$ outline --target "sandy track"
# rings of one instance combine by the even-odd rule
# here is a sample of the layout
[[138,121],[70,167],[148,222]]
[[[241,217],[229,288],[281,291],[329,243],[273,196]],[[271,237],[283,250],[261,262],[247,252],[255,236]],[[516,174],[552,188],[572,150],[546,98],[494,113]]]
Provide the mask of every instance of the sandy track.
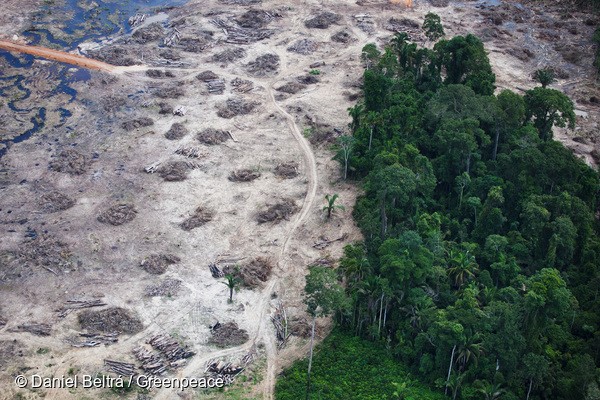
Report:
[[33,46],[20,44],[4,40],[0,40],[0,48],[8,51],[28,54],[55,61],[62,62],[90,69],[109,72],[119,72],[119,70],[116,66],[96,60],[87,58],[86,57],[57,50],[50,49],[38,46]]

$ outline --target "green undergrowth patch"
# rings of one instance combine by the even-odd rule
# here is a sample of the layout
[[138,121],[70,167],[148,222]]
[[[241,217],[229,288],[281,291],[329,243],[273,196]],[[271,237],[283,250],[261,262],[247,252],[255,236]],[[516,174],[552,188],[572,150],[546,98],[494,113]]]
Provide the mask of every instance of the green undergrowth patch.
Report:
[[[389,399],[412,400],[441,400],[445,397],[440,393],[433,391],[416,380],[408,373],[408,369],[394,359],[385,345],[371,342],[335,329],[315,350],[312,369],[311,399],[344,400],[384,400]],[[282,373],[277,382],[275,396],[276,400],[293,400],[304,399],[306,395],[308,359],[304,359],[296,362],[293,366]]]

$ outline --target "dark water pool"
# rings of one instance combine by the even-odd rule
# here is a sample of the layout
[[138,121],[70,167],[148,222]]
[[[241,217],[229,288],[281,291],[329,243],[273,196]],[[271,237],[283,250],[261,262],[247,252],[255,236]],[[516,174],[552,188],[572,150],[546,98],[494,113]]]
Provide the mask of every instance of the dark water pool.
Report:
[[[74,49],[83,42],[92,40],[99,41],[109,36],[121,33],[131,33],[131,28],[127,22],[129,17],[139,12],[150,14],[157,10],[186,4],[187,0],[95,0],[94,2],[81,0],[47,0],[32,19],[32,26],[21,34],[27,38],[30,44],[49,46],[67,51]],[[45,126],[47,109],[41,106],[35,109],[22,108],[18,105],[31,97],[31,90],[24,85],[27,81],[26,70],[32,66],[35,56],[21,54],[17,55],[0,50],[0,57],[13,69],[22,70],[14,74],[8,75],[0,68],[0,97],[13,113],[35,113],[30,121],[34,126],[8,140],[0,140],[0,144],[7,146],[26,140]],[[59,83],[49,96],[53,96],[64,93],[70,96],[69,104],[77,99],[77,91],[71,86],[75,83],[88,80],[91,76],[88,70],[56,62],[48,65],[48,75]],[[60,119],[59,127],[66,123],[72,112],[62,106],[51,110],[59,113]],[[0,149],[0,157],[7,153],[7,147]],[[19,96],[8,95],[17,92]]]

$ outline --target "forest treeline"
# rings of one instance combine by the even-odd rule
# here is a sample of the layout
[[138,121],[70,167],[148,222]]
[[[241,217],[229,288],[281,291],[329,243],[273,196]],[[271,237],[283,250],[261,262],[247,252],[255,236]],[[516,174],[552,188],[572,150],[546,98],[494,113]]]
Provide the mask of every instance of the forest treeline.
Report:
[[354,207],[354,217],[364,236],[364,242],[347,246],[339,270],[349,300],[337,316],[343,330],[366,339],[386,344],[397,361],[409,367],[414,375],[454,399],[600,399],[597,365],[600,361],[600,247],[598,213],[599,175],[553,138],[553,127],[574,127],[573,102],[561,92],[548,87],[552,80],[545,70],[535,74],[540,84],[522,95],[506,90],[496,92],[494,75],[482,42],[473,35],[437,40],[444,34],[438,19],[429,15],[428,37],[437,43],[430,48],[416,46],[405,33],[399,33],[382,52],[373,43],[363,47],[364,70],[363,99],[350,110],[352,135],[340,140],[340,158],[348,177],[361,181],[365,191]]

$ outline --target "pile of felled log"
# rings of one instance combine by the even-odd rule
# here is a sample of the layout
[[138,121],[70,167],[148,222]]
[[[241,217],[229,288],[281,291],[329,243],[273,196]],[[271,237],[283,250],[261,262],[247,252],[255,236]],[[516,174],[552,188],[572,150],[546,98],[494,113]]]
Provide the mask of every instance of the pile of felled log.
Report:
[[133,16],[129,17],[128,22],[130,26],[134,27],[144,22],[147,16],[146,14],[145,14],[138,13]]
[[169,335],[157,335],[150,339],[148,342],[151,346],[161,352],[165,359],[170,362],[170,366],[177,366],[179,361],[192,357],[195,353],[187,349],[187,347],[183,347],[174,339]]
[[273,35],[275,31],[271,29],[251,28],[246,28],[231,24],[222,19],[214,19],[209,22],[222,29],[226,36],[225,42],[235,44],[248,44],[268,38]]
[[108,370],[122,376],[127,377],[131,376],[136,375],[135,369],[135,365],[130,363],[121,362],[112,360],[104,359],[104,363],[108,368]]
[[188,146],[183,146],[185,147],[179,147],[174,153],[188,158],[199,158],[204,156],[204,155],[198,147]]
[[355,22],[358,27],[363,31],[367,33],[369,33],[373,32],[374,28],[374,23],[371,16],[367,14],[357,14],[359,15],[354,15]]
[[163,42],[164,46],[171,47],[177,44],[181,39],[181,35],[180,31],[176,28],[173,28],[173,30],[169,32],[163,40]]
[[221,94],[224,92],[225,88],[225,81],[222,79],[216,79],[212,80],[206,81],[207,86],[209,91],[209,93],[216,94]]
[[15,328],[8,330],[11,332],[28,332],[35,335],[40,336],[50,336],[51,330],[51,325],[40,323],[27,323],[19,325]]
[[279,303],[276,308],[275,312],[271,319],[276,331],[276,335],[278,342],[278,347],[280,348],[284,346],[286,342],[290,335],[288,331],[288,322],[286,312],[284,307],[282,303]]
[[142,363],[141,368],[146,374],[151,375],[162,375],[166,371],[168,367],[162,357],[158,354],[149,350],[145,346],[141,346],[133,349],[133,353],[138,360]]
[[346,234],[348,233],[344,233],[342,236],[336,239],[330,240],[327,238],[323,236],[319,237],[319,241],[314,243],[313,246],[315,248],[321,250],[325,248],[330,245],[330,244],[338,241],[342,241],[346,239],[348,235]]
[[248,92],[254,88],[253,82],[249,80],[245,80],[238,77],[236,77],[231,81],[231,85],[232,85],[234,91],[242,93],[244,93]]
[[231,385],[234,381],[235,377],[244,370],[244,367],[228,362],[221,360],[212,360],[208,362],[207,367],[205,371],[210,376],[216,379],[218,378],[222,379],[225,385]]
[[105,306],[107,304],[102,301],[98,299],[92,300],[67,300],[65,306],[58,310],[57,309],[59,318],[63,318],[74,310],[79,309]]
[[163,375],[168,369],[179,367],[185,363],[188,358],[192,357],[195,353],[182,346],[174,339],[169,335],[164,335],[160,334],[153,337],[147,341],[156,351],[152,351],[143,345],[133,349],[133,353],[138,360],[142,363],[141,368],[144,372],[150,375]]
[[211,263],[210,265],[209,263],[209,269],[213,278],[217,278],[215,279],[221,278],[225,275],[224,274],[215,263]]
[[104,334],[102,333],[80,333],[79,336],[84,340],[71,340],[70,342],[71,346],[79,348],[86,347],[94,347],[98,346],[102,344],[107,345],[118,342],[119,333],[117,332]]

